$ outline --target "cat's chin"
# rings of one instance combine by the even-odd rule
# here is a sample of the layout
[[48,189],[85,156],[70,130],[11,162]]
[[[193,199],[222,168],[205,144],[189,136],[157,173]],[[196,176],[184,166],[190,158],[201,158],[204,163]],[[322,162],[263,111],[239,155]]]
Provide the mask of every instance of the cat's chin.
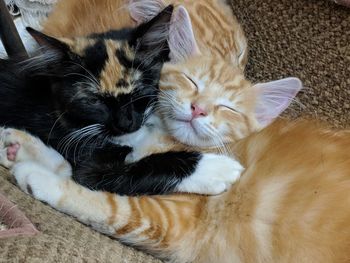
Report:
[[215,146],[215,143],[212,138],[202,135],[198,126],[188,121],[179,120],[175,120],[174,119],[170,120],[167,120],[166,123],[167,128],[170,134],[179,141],[184,144],[196,147],[200,147],[202,148],[207,147],[211,147]]

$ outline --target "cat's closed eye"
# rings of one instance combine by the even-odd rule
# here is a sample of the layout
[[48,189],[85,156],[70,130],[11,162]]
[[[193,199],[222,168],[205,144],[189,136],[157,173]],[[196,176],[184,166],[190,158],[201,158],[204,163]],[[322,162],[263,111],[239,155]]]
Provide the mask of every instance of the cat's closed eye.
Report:
[[242,113],[232,107],[227,105],[226,105],[221,104],[217,106],[220,108],[224,108],[222,109],[228,110],[233,113],[237,114],[241,114]]
[[185,77],[191,84],[195,89],[198,93],[198,88],[199,90],[198,85],[191,77],[188,76],[188,75],[184,74]]

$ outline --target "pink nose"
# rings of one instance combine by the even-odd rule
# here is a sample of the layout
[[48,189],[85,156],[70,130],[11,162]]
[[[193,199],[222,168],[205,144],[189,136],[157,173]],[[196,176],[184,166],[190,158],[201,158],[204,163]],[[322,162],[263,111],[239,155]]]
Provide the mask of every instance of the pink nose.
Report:
[[199,105],[193,104],[191,104],[192,118],[194,118],[203,117],[208,115],[206,111],[198,106]]

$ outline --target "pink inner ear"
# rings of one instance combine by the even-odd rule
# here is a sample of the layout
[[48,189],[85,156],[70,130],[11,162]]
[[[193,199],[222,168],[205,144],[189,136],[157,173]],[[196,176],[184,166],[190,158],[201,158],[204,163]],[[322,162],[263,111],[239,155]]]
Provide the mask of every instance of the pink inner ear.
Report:
[[297,78],[286,78],[280,80],[257,84],[253,87],[257,89],[258,97],[256,111],[256,119],[263,128],[269,124],[283,112],[291,103],[294,99],[298,92],[302,89],[302,85],[301,81]]
[[170,27],[169,42],[170,51],[171,51],[170,57],[173,62],[177,62],[182,61],[190,57],[195,56],[200,54],[200,53],[194,34],[190,17],[186,9],[182,6],[178,6],[174,12],[172,18]]
[[130,15],[138,24],[141,24],[147,22],[157,15],[157,14],[165,8],[165,4],[160,0],[130,0],[128,5],[129,9]]

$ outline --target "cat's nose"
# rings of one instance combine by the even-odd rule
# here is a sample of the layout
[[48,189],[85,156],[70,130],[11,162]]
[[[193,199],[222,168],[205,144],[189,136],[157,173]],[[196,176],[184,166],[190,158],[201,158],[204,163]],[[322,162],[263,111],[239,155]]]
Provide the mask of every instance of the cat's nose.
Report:
[[202,108],[197,105],[192,103],[191,105],[192,119],[200,117],[204,117],[208,115],[208,113]]

